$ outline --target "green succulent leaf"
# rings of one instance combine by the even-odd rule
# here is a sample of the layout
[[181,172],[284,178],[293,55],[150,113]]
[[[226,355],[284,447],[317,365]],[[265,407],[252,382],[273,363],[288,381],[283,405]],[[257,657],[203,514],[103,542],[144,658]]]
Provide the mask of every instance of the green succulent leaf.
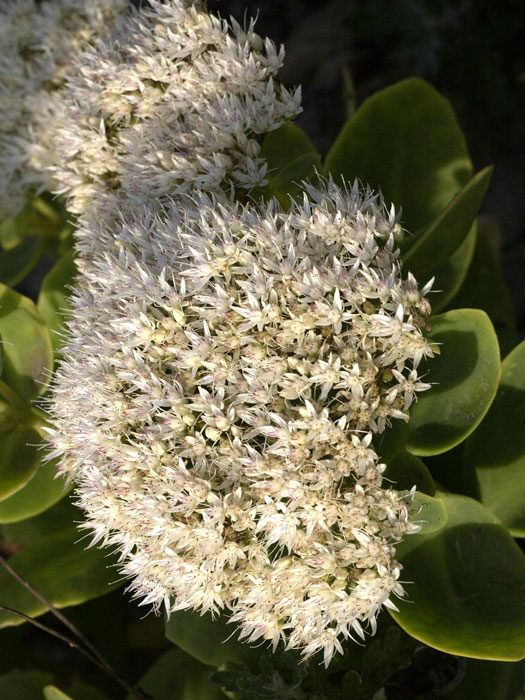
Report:
[[28,426],[19,426],[0,436],[0,510],[4,499],[8,499],[25,486],[38,469],[41,458],[41,452],[39,448],[41,440],[39,433],[33,428]]
[[475,474],[479,500],[496,515],[514,536],[525,537],[525,340],[513,350],[503,361],[501,381],[492,406],[477,430],[471,435],[465,446],[464,463],[468,471]]
[[472,261],[462,285],[454,299],[454,305],[458,308],[479,308],[485,311],[491,320],[497,333],[503,358],[518,342],[516,327],[515,315],[509,291],[503,277],[498,251],[500,236],[499,226],[494,219],[482,216],[478,221],[478,234]]
[[47,324],[54,350],[58,351],[64,342],[61,334],[65,331],[66,315],[71,306],[69,301],[70,291],[69,287],[73,285],[77,271],[72,250],[59,260],[43,280],[37,304],[37,308],[41,316]]
[[70,491],[72,487],[67,488],[65,478],[56,476],[56,461],[40,462],[41,456],[37,454],[37,468],[34,474],[27,483],[15,493],[0,502],[0,524],[13,523],[33,517],[45,511],[59,501]]
[[14,248],[20,244],[23,239],[29,236],[37,236],[43,238],[57,237],[64,225],[64,218],[61,212],[46,197],[42,196],[30,201],[19,214],[0,223],[0,244],[7,250]]
[[302,156],[310,154],[316,154],[316,149],[312,142],[305,132],[294,124],[290,123],[282,126],[266,135],[263,142],[260,155],[265,161],[268,167],[268,177],[274,178],[293,161]]
[[438,497],[432,497],[424,493],[417,493],[415,494],[411,509],[411,519],[421,525],[421,529],[419,534],[427,534],[439,531],[446,525],[448,519],[448,515],[446,507],[442,499]]
[[436,219],[451,200],[468,182],[473,173],[464,138],[450,104],[426,82],[416,77],[400,82],[368,98],[345,125],[326,158],[325,173],[331,173],[336,182],[341,175],[350,182],[357,178],[377,190],[381,190],[386,200],[402,208],[402,223],[410,231],[418,231]]
[[12,249],[6,250],[0,249],[0,282],[8,286],[13,286],[17,284],[26,277],[29,272],[34,268],[44,253],[47,247],[47,242],[37,237],[28,237]]
[[[140,688],[155,700],[221,700],[225,697],[219,687],[210,680],[210,675],[213,670],[210,666],[206,666],[180,649],[172,649],[161,656],[138,682]],[[128,695],[126,700],[133,700],[133,696]]]
[[51,685],[47,685],[43,690],[43,696],[44,700],[75,700],[62,691],[55,686]]
[[0,676],[0,700],[36,700],[42,697],[43,689],[53,681],[53,674],[35,671],[19,671],[17,670]]
[[431,475],[424,463],[417,457],[407,452],[400,452],[390,461],[384,474],[385,479],[392,482],[392,487],[401,490],[409,490],[415,485],[418,491],[433,496],[436,489]]
[[[426,278],[435,278],[431,295],[432,308],[434,313],[441,311],[454,299],[461,288],[468,273],[471,268],[478,235],[478,226],[475,221],[466,237],[454,253],[444,262],[431,269],[427,276],[421,279],[426,282]],[[455,303],[455,306],[464,308],[477,306],[473,305],[463,305]]]
[[439,344],[440,353],[429,362],[429,371],[424,380],[434,384],[431,389],[421,394],[411,408],[407,444],[407,450],[416,455],[434,455],[451,449],[465,439],[479,424],[488,410],[496,393],[500,377],[501,369],[497,337],[489,318],[483,311],[470,309],[451,310],[430,320],[432,328],[428,336],[432,342]]
[[[76,528],[70,527],[55,534],[38,539],[10,558],[10,565],[39,592],[58,608],[71,606],[104,595],[122,584],[114,580],[118,577],[114,568],[116,558],[94,547],[86,549],[86,542],[79,541],[81,536]],[[36,617],[46,612],[46,607],[8,573],[3,568],[0,572],[0,603],[32,617]],[[3,611],[0,614],[0,628],[22,624],[23,620]]]
[[412,582],[408,589],[408,599],[398,602],[399,612],[391,612],[394,618],[406,632],[426,644],[447,653],[476,658],[504,661],[517,661],[525,657],[525,557],[507,531],[493,514],[475,500],[457,495],[440,493],[439,498],[444,502],[448,517],[445,526],[437,531],[411,535],[396,547],[396,554],[403,567],[403,579]]
[[1,378],[22,400],[31,401],[44,392],[48,385],[53,364],[53,351],[48,329],[40,314],[31,300],[0,283],[0,333],[3,349],[3,366]]
[[466,700],[470,699],[481,700],[516,700],[525,686],[525,662],[511,663],[473,659],[466,659],[463,676],[459,685],[446,695],[447,700]]
[[433,222],[420,233],[404,257],[405,266],[414,274],[417,279],[421,279],[439,265],[445,263],[461,244],[468,234],[475,220],[489,184],[493,168],[487,167],[471,179],[468,183],[453,199]]
[[258,657],[260,651],[237,639],[239,628],[232,624],[228,624],[226,618],[222,617],[213,619],[210,613],[201,614],[184,610],[172,613],[166,624],[166,635],[169,640],[202,663],[211,666],[219,666],[224,663],[231,662],[242,662],[246,663]]
[[302,194],[301,182],[315,174],[316,166],[318,166],[321,159],[319,155],[315,153],[306,153],[296,158],[281,170],[275,178],[271,179],[268,186],[270,194],[277,197],[284,208],[288,207],[290,203],[290,198]]

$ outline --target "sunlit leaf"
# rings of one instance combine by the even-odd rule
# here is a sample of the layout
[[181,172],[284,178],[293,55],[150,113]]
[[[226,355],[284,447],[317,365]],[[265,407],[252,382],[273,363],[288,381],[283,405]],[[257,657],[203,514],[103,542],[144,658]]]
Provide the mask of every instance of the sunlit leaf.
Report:
[[430,322],[432,329],[428,336],[431,341],[439,344],[440,354],[428,361],[428,373],[424,378],[433,384],[430,390],[421,393],[411,408],[407,444],[407,449],[415,455],[433,455],[449,450],[466,438],[480,423],[490,406],[497,390],[501,370],[497,337],[489,318],[483,311],[470,309],[453,310],[431,318]]
[[464,458],[465,467],[475,475],[478,497],[503,523],[515,536],[525,537],[525,340],[513,350],[503,361],[501,381],[494,401],[488,413],[478,428],[470,437],[466,444]]
[[[450,104],[428,84],[416,77],[398,83],[369,97],[346,124],[326,157],[325,172],[330,173],[337,181],[342,174],[350,182],[356,178],[382,192],[386,200],[402,208],[402,224],[410,231],[415,233],[434,220],[450,202],[453,196],[465,186],[472,176],[472,168],[464,138]],[[406,242],[415,242],[415,237]]]
[[396,555],[403,566],[403,580],[409,581],[407,600],[395,601],[400,611],[390,613],[404,630],[422,642],[445,652],[468,657],[507,661],[521,660],[525,655],[525,557],[510,535],[493,514],[474,499],[440,492],[439,496],[446,506],[448,519],[444,527],[433,533],[410,535],[396,547]]

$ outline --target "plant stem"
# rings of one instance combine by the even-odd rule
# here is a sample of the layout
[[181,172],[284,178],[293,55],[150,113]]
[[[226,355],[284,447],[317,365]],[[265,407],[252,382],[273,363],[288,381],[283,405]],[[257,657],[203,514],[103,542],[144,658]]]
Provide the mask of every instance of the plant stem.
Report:
[[16,581],[22,585],[35,597],[82,642],[86,649],[73,640],[22,613],[0,603],[0,609],[17,616],[60,639],[79,651],[118,682],[125,689],[135,697],[141,700],[148,700],[148,696],[139,689],[129,683],[118,674],[97,649],[80,631],[76,626],[26,580],[12,568],[4,557],[0,554],[0,563]]

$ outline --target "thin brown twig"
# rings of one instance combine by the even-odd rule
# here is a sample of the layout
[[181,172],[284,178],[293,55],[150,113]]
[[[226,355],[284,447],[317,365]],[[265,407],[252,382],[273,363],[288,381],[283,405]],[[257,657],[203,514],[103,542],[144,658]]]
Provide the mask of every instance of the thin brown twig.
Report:
[[14,569],[11,566],[5,558],[0,553],[0,563],[10,574],[17,581],[23,586],[36,598],[59,620],[68,628],[101,663],[107,663],[95,646],[87,639],[65,615],[60,612],[57,608]]
[[148,700],[148,696],[143,691],[127,682],[109,663],[96,648],[78,629],[74,624],[15,570],[0,553],[0,563],[14,579],[27,589],[37,599],[79,639],[86,648],[73,640],[47,626],[20,612],[0,603],[0,609],[17,616],[46,632],[65,642],[70,646],[78,650],[92,662],[102,669],[131,694],[141,700]]
[[110,675],[126,690],[134,696],[142,700],[149,700],[149,696],[145,694],[139,689],[131,685],[124,679],[106,663],[101,663],[98,658],[82,647],[79,643],[42,623],[15,609],[0,603],[0,609],[8,613],[19,617],[25,621],[66,643],[71,647],[77,650],[81,653],[93,663]]

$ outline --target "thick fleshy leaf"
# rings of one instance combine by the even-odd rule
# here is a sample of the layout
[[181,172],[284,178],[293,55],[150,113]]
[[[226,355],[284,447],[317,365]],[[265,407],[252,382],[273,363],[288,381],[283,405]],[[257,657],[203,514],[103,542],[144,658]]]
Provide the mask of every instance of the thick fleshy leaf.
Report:
[[302,191],[301,182],[308,179],[315,174],[316,168],[320,162],[320,156],[315,153],[306,153],[293,160],[279,172],[277,176],[270,180],[268,187],[270,195],[278,198],[282,206],[286,209],[290,204],[290,199],[298,195],[302,196]]
[[467,471],[475,473],[478,499],[493,512],[511,532],[514,536],[525,537],[525,340],[513,350],[503,361],[501,381],[494,401],[488,413],[478,428],[470,437],[466,444],[464,456],[464,463]]
[[[221,700],[225,697],[219,687],[210,681],[210,675],[213,670],[210,666],[206,666],[180,649],[172,649],[161,656],[138,682],[138,686],[155,700]],[[132,696],[128,695],[126,700],[133,700]]]
[[166,623],[166,635],[168,639],[202,663],[211,666],[218,666],[227,662],[242,662],[247,663],[259,656],[260,651],[243,642],[238,641],[239,628],[233,624],[228,624],[224,617],[213,619],[209,613],[201,615],[197,612],[179,611],[171,614],[169,619]]
[[513,663],[472,659],[466,659],[464,672],[459,685],[446,695],[447,700],[516,700],[525,686],[525,661]]
[[404,257],[404,265],[414,274],[416,278],[420,279],[436,267],[442,264],[456,251],[468,234],[476,218],[491,178],[492,168],[487,167],[470,180],[466,186],[459,192],[435,220],[418,235],[414,243]]
[[431,389],[420,394],[417,402],[411,407],[407,445],[407,450],[417,455],[432,455],[447,451],[465,439],[480,423],[490,406],[497,390],[501,369],[497,337],[489,318],[483,311],[470,309],[453,310],[431,318],[430,323],[432,329],[428,335],[431,341],[439,344],[440,354],[428,361],[428,372],[424,379],[434,384]]
[[411,535],[396,547],[396,555],[403,566],[403,580],[412,582],[408,588],[408,599],[397,602],[400,611],[391,613],[403,629],[417,639],[437,649],[462,656],[514,662],[525,657],[525,557],[509,534],[492,513],[475,500],[457,495],[439,493],[447,509],[448,519],[444,528],[432,533]]
[[47,246],[46,241],[36,237],[28,237],[15,247],[8,250],[0,250],[0,282],[8,286],[13,286],[17,284],[26,277],[29,272],[34,268],[44,253]]
[[421,526],[420,534],[429,534],[440,530],[445,526],[448,519],[448,514],[444,503],[440,497],[432,497],[424,493],[416,493],[411,508],[413,512],[410,518]]
[[41,451],[39,447],[41,440],[39,433],[33,428],[26,426],[19,426],[0,436],[0,510],[4,499],[8,499],[25,486],[38,469],[41,458]]
[[294,124],[289,123],[284,125],[277,129],[268,133],[264,139],[261,150],[261,156],[267,164],[268,168],[268,177],[271,179],[278,177],[279,173],[285,168],[294,160],[301,156],[308,154],[316,154],[316,149],[312,142],[305,132]]
[[53,674],[35,671],[14,671],[0,676],[0,700],[40,700],[43,696],[43,688],[53,682]]
[[402,420],[394,420],[391,426],[387,426],[384,432],[380,435],[375,437],[373,443],[373,447],[382,462],[388,463],[393,460],[397,454],[404,451],[408,434],[408,425],[406,421]]
[[43,696],[44,700],[75,700],[62,691],[55,686],[51,685],[47,685],[43,690]]
[[37,457],[37,470],[27,483],[17,492],[0,502],[0,524],[12,523],[33,517],[45,511],[56,503],[66,495],[72,487],[66,488],[66,483],[64,477],[56,477],[56,461],[40,462],[41,452]]
[[472,262],[461,287],[453,300],[453,305],[458,308],[479,308],[485,311],[491,320],[498,336],[502,358],[518,343],[515,316],[509,291],[502,274],[501,266],[498,253],[498,245],[500,238],[499,226],[494,219],[482,216],[478,221],[478,234]]
[[18,246],[23,239],[29,236],[37,236],[45,238],[57,237],[64,225],[64,218],[63,213],[55,203],[51,203],[47,197],[39,197],[28,203],[24,209],[17,215],[0,223],[0,243],[7,251]]
[[1,378],[22,400],[31,401],[46,390],[53,365],[53,351],[47,327],[32,301],[0,283],[0,335],[3,346],[3,368]]
[[409,490],[416,485],[417,491],[433,496],[436,489],[431,475],[424,463],[417,457],[407,452],[400,452],[390,461],[384,474],[384,478],[388,481],[392,482],[392,488],[399,490]]
[[[57,533],[37,540],[9,559],[11,566],[37,590],[47,598],[55,607],[60,608],[79,604],[107,593],[123,583],[115,580],[119,578],[114,566],[116,557],[94,547],[86,549],[87,543],[76,528],[71,527]],[[46,607],[4,570],[0,570],[0,602],[31,617],[36,617],[46,612]],[[0,628],[22,624],[23,620],[5,612],[0,612]]]
[[48,326],[53,347],[55,351],[59,350],[63,343],[62,333],[65,327],[66,314],[70,307],[69,299],[70,293],[70,287],[74,282],[77,271],[72,250],[59,260],[43,280],[37,304],[38,311]]
[[[478,233],[478,224],[474,223],[466,238],[452,255],[444,262],[431,269],[421,281],[426,282],[427,278],[435,278],[430,299],[432,307],[434,313],[442,310],[454,299],[461,288],[472,264]],[[472,305],[460,306],[464,308],[471,307]]]
[[416,232],[432,222],[472,177],[472,167],[463,136],[449,102],[428,84],[416,77],[398,83],[377,93],[365,101],[355,114],[346,124],[326,157],[325,172],[331,173],[336,181],[342,176],[351,182],[356,178],[382,192],[387,202],[392,202],[403,210],[402,223],[409,231]]

